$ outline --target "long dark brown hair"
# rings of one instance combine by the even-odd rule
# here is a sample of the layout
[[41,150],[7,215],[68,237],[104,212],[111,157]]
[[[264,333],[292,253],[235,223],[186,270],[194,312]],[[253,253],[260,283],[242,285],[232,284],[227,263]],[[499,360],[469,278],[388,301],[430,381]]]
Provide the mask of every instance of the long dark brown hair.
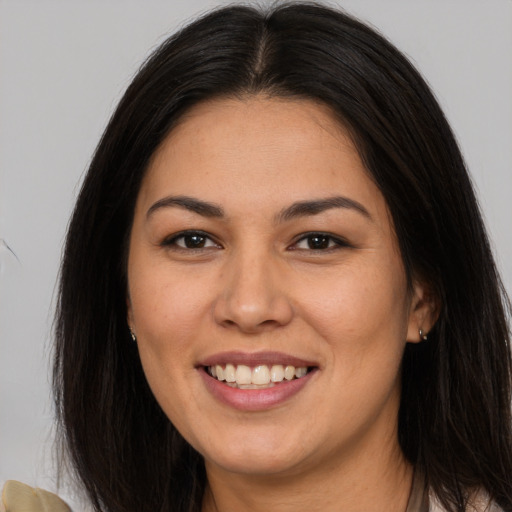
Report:
[[440,316],[426,343],[407,345],[403,360],[401,405],[399,415],[399,441],[406,458],[425,475],[428,484],[450,511],[465,511],[468,489],[483,488],[504,510],[512,510],[511,358],[508,319],[509,304],[497,272],[473,189],[452,131],[428,86],[406,58],[392,45],[372,29],[342,12],[309,3],[281,4],[269,10],[232,6],[215,10],[173,35],[147,60],[130,85],[103,134],[83,184],[69,228],[62,264],[56,327],[54,386],[60,429],[76,471],[97,511],[199,512],[206,481],[203,459],[179,434],[157,404],[145,380],[135,343],[131,343],[126,320],[126,251],[136,197],[150,158],[182,114],[205,99],[265,94],[269,96],[313,99],[327,105],[352,134],[362,159],[389,205],[408,278],[419,275],[429,282],[440,304]]

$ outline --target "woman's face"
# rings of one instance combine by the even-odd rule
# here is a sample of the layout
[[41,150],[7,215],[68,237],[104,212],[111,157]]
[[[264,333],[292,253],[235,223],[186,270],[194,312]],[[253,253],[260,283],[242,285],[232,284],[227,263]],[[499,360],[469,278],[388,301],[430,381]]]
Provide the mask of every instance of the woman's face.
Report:
[[350,138],[326,107],[310,102],[251,97],[245,100],[225,99],[204,103],[192,109],[161,145],[150,164],[139,193],[131,235],[128,266],[129,296],[129,323],[136,335],[143,367],[154,396],[177,429],[205,458],[207,467],[248,474],[290,474],[345,460],[365,452],[373,456],[386,446],[397,445],[396,427],[400,395],[400,364],[406,340],[417,341],[421,318],[421,288],[409,289],[384,196],[369,177]]

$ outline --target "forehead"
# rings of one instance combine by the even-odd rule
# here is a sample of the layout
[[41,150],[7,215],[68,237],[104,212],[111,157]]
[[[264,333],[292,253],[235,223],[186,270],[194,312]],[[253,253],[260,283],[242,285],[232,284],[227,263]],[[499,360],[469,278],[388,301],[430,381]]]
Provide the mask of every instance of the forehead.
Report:
[[310,100],[290,100],[255,96],[242,99],[220,99],[204,102],[194,107],[184,116],[159,147],[152,159],[143,182],[140,195],[144,202],[157,199],[164,194],[200,195],[205,199],[218,202],[239,200],[241,204],[264,204],[292,202],[310,197],[332,196],[334,192],[344,195],[352,195],[354,199],[376,206],[385,206],[382,195],[366,171],[348,131],[335,117],[327,106]]
[[[336,120],[332,112],[326,105],[310,100],[301,99],[271,98],[263,96],[249,96],[243,99],[223,98],[206,101],[195,106],[182,116],[154,154],[149,166],[149,170],[164,165],[171,159],[179,157],[198,159],[206,155],[211,164],[215,164],[215,158],[229,158],[242,161],[251,153],[260,156],[254,164],[263,163],[265,157],[277,158],[278,154],[298,154],[300,150],[311,152],[311,159],[318,157],[318,153],[330,148],[349,153],[357,160],[358,154],[346,128]],[[242,167],[248,167],[250,162],[245,162]]]

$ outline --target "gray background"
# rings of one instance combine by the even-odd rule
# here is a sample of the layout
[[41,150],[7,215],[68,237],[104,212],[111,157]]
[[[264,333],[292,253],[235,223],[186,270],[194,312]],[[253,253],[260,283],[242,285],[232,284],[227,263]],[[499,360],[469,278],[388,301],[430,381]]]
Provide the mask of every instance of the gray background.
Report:
[[[52,452],[52,406],[49,388],[49,360],[51,352],[52,312],[60,254],[67,222],[82,177],[95,146],[111,112],[141,61],[168,33],[216,3],[203,0],[171,1],[100,1],[0,0],[0,236],[17,256],[0,243],[0,484],[7,479],[17,479],[52,490],[57,488]],[[512,0],[401,0],[341,0],[333,2],[376,26],[413,60],[433,87],[457,135],[470,168],[486,218],[507,289],[512,292],[512,208],[510,199],[512,184]]]

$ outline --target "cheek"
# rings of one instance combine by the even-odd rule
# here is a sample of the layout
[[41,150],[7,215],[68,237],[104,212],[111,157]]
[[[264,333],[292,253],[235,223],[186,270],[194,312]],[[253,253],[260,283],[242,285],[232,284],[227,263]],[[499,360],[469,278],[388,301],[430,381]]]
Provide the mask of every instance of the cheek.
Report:
[[[398,405],[400,368],[407,332],[408,298],[406,282],[400,272],[381,272],[378,267],[373,268],[368,264],[339,274],[336,280],[327,281],[310,297],[308,322],[313,325],[328,346],[331,358],[326,370],[329,375],[330,389],[337,389],[336,394],[325,394],[326,408],[333,411],[335,425],[345,425],[347,432],[358,432],[362,425],[369,425],[375,417],[391,401]],[[395,408],[390,408],[391,414],[395,414]],[[388,418],[392,425],[393,417]]]
[[149,385],[156,399],[169,418],[183,429],[191,420],[186,418],[185,411],[190,412],[186,405],[194,403],[193,390],[186,384],[194,374],[195,370],[194,346],[193,341],[198,335],[201,319],[204,315],[204,309],[193,286],[185,287],[179,278],[170,279],[167,272],[161,271],[154,265],[136,272],[130,283],[131,304],[140,358]]
[[394,262],[390,262],[383,265],[372,265],[372,261],[364,261],[360,264],[346,267],[335,275],[309,284],[303,294],[307,305],[304,310],[308,323],[314,324],[316,329],[331,346],[335,357],[346,357],[347,353],[364,356],[372,353],[380,355],[388,350],[394,356],[393,350],[401,352],[404,346],[407,332],[408,314],[408,296],[406,280],[401,267]]
[[208,314],[210,298],[205,293],[209,288],[200,276],[190,276],[186,273],[173,271],[166,265],[159,265],[145,266],[139,265],[130,282],[130,292],[132,316],[139,336],[157,345],[161,342],[168,348],[179,346],[186,342],[188,337],[197,329]]

